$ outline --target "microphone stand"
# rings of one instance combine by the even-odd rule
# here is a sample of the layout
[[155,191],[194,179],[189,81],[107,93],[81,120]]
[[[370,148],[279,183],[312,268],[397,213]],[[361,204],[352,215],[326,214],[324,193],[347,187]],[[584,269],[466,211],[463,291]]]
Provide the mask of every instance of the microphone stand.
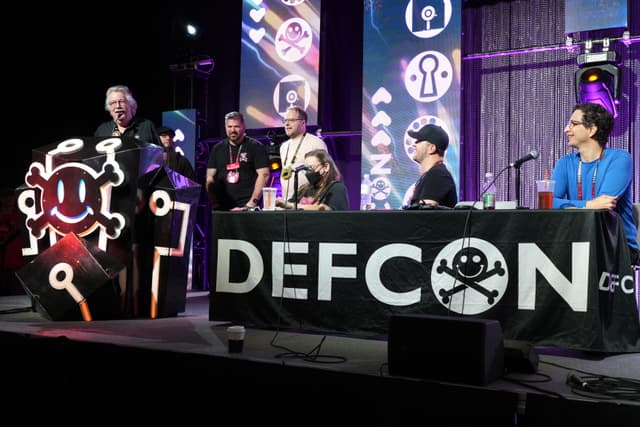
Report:
[[516,165],[518,166],[514,166],[515,172],[515,183],[516,203],[516,209],[527,209],[529,208],[520,205],[520,165]]
[[294,191],[294,210],[297,210],[298,208],[298,200],[297,196],[298,190],[298,172],[300,171],[295,171],[294,174],[294,183],[293,187]]

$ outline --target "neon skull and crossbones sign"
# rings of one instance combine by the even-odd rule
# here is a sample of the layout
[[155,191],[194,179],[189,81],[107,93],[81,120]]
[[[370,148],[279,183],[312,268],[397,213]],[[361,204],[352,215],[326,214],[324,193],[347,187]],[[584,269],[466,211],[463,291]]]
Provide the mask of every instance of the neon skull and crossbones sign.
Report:
[[117,239],[126,222],[121,214],[110,212],[111,187],[120,185],[124,180],[124,174],[115,160],[114,150],[122,144],[119,138],[111,138],[96,145],[96,151],[107,153],[107,158],[99,172],[84,163],[70,162],[53,167],[53,157],[58,154],[72,153],[83,148],[84,142],[80,139],[72,139],[61,142],[55,149],[47,153],[44,165],[38,162],[32,163],[25,177],[26,184],[34,190],[21,193],[18,203],[20,210],[28,216],[25,222],[32,238],[31,248],[23,248],[23,255],[33,255],[35,250],[33,240],[42,238],[46,230],[50,230],[52,243],[55,242],[55,234],[62,236],[72,232],[80,236],[86,236],[100,227],[102,233],[99,246],[106,251],[106,237]]

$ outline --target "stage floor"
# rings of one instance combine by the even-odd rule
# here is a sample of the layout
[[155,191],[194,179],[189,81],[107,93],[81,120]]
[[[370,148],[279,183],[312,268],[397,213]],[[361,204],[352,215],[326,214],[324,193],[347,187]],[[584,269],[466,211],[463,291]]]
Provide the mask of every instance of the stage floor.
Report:
[[[250,375],[263,386],[276,378],[286,386],[303,382],[311,389],[325,383],[340,385],[361,383],[371,390],[402,390],[425,386],[425,392],[466,393],[513,396],[521,422],[512,425],[537,425],[546,411],[561,402],[587,416],[592,406],[594,413],[600,413],[607,425],[615,425],[618,418],[622,426],[626,417],[640,415],[640,353],[609,355],[571,351],[555,348],[536,348],[539,358],[538,372],[534,374],[510,373],[484,387],[389,376],[387,364],[387,341],[291,331],[248,329],[243,352],[239,354],[228,354],[225,336],[227,323],[209,321],[208,316],[209,292],[188,292],[185,312],[171,318],[91,321],[50,321],[31,309],[30,299],[26,295],[0,296],[0,338],[5,343],[3,352],[12,354],[18,369],[27,364],[38,364],[39,357],[46,359],[48,355],[34,356],[33,343],[53,342],[58,348],[61,342],[67,343],[65,348],[80,348],[81,343],[94,344],[87,357],[116,354],[116,349],[129,349],[127,360],[138,360],[130,354],[146,354],[139,359],[152,361],[152,355],[170,354],[171,363],[190,365],[189,381],[198,376],[198,366],[204,366],[203,371],[218,363],[220,370],[202,376],[208,378],[233,377],[235,368],[242,377]],[[583,378],[593,376],[638,380],[636,388],[623,394],[597,394],[569,387],[567,377],[572,372]],[[22,386],[25,400],[34,398],[28,387]],[[25,339],[31,344],[12,353],[9,347],[20,347]],[[179,383],[178,374],[181,370],[172,365],[177,374],[169,383]],[[271,370],[276,374],[257,374]],[[148,369],[158,369],[150,362]],[[128,376],[135,371],[124,369]],[[66,361],[71,351],[65,350]],[[5,369],[12,369],[5,360]],[[30,378],[40,378],[36,372]],[[117,382],[131,383],[131,379]],[[308,383],[308,378],[319,384]],[[49,381],[58,381],[54,375]]]

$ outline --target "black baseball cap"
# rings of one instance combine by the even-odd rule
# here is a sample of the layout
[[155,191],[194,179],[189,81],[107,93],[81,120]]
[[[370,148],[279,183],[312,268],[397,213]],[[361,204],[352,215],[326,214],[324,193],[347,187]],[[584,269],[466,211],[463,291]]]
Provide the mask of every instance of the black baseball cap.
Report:
[[441,127],[437,125],[431,124],[427,124],[421,128],[417,131],[410,130],[407,132],[409,136],[413,138],[417,141],[426,141],[433,144],[441,150],[444,151],[448,148],[449,140],[448,135],[445,130]]
[[162,126],[157,129],[158,136],[159,135],[169,135],[172,137],[176,136],[175,135],[175,131],[174,130],[170,128],[165,126]]

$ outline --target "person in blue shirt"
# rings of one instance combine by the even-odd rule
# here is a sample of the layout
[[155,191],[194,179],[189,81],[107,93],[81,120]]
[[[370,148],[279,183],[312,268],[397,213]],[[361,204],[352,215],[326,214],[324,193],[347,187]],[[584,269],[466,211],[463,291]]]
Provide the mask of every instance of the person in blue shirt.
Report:
[[591,103],[577,104],[564,130],[570,147],[577,149],[577,152],[565,155],[559,159],[553,171],[552,178],[555,182],[553,208],[580,208],[613,210],[618,214],[622,222],[630,250],[632,266],[639,262],[638,256],[637,228],[633,216],[632,189],[633,165],[630,153],[624,150],[605,147],[613,125],[613,117],[603,106]]

